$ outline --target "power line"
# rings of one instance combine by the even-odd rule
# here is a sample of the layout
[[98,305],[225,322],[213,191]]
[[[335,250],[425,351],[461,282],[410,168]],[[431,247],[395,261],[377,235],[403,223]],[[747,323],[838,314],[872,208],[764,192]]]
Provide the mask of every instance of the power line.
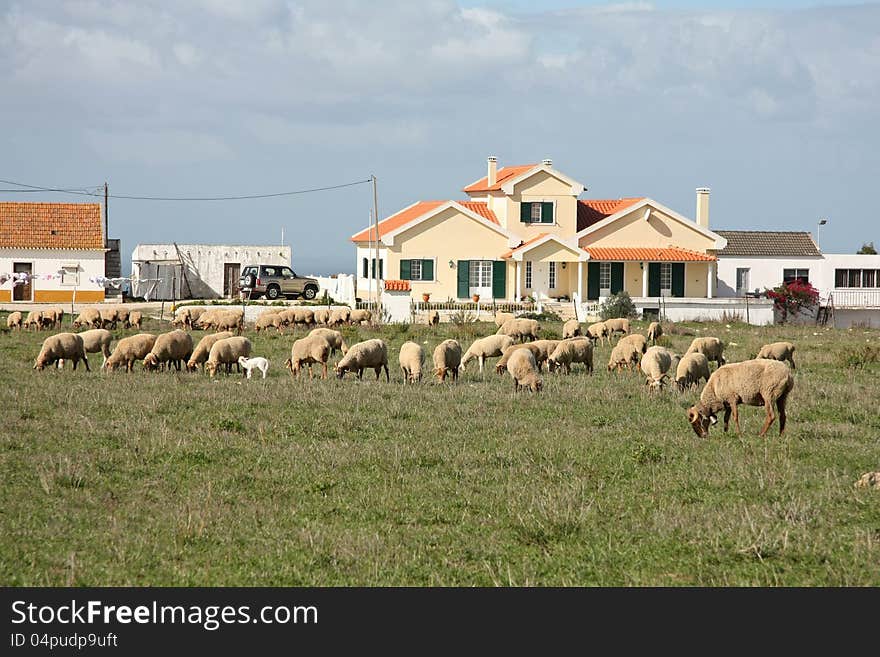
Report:
[[[135,200],[160,201],[219,201],[246,200],[289,196],[344,188],[371,182],[371,178],[335,185],[301,190],[264,194],[229,196],[199,197],[169,197],[124,195],[110,194],[108,198]],[[26,190],[0,190],[12,192],[54,192],[88,196],[98,196],[98,192],[86,192],[69,189],[54,188],[30,185],[0,179],[0,183],[30,188]]]

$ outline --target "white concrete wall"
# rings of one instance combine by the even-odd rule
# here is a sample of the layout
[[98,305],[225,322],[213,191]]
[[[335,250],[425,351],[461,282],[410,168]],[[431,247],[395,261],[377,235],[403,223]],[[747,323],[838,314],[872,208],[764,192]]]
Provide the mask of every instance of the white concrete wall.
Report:
[[[362,276],[363,272],[363,259],[367,258],[369,265],[375,257],[375,248],[371,249],[358,246],[356,249],[356,261],[355,266],[356,288],[355,292],[357,297],[363,300],[368,300],[374,297],[377,284],[375,280],[371,283],[370,279]],[[388,272],[387,248],[379,248],[379,258],[382,262],[381,269],[386,279],[395,279],[399,278],[399,272]],[[374,290],[371,298],[370,290]],[[383,289],[380,285],[379,290]]]
[[[62,278],[44,278],[48,275],[56,275],[64,265],[76,265],[79,270],[79,279],[76,292],[85,291],[97,292],[105,290],[103,285],[90,282],[91,278],[101,277],[105,276],[105,258],[103,250],[18,249],[5,249],[0,249],[0,273],[12,273],[14,264],[22,262],[31,263],[33,276],[37,279],[31,282],[32,291],[72,291],[74,286],[62,284]],[[12,295],[12,281],[6,281],[0,288]]]
[[792,268],[801,269],[808,269],[811,283],[818,288],[823,284],[826,269],[826,265],[822,257],[800,258],[760,257],[719,257],[717,265],[717,297],[736,297],[736,268],[750,268],[750,274],[749,291],[757,290],[763,292],[765,288],[771,289],[781,285],[783,278],[783,270]]
[[411,320],[411,304],[410,291],[386,291],[382,291],[381,300],[382,308],[388,315],[388,321],[392,323],[409,323]]
[[[242,268],[248,265],[256,264],[291,265],[291,247],[279,245],[228,245],[178,244],[178,248],[186,266],[186,276],[193,298],[214,298],[223,296],[224,265],[228,263],[237,263]],[[137,244],[132,253],[132,275],[135,276],[139,270],[137,263],[156,261],[175,261],[179,259],[174,244]]]

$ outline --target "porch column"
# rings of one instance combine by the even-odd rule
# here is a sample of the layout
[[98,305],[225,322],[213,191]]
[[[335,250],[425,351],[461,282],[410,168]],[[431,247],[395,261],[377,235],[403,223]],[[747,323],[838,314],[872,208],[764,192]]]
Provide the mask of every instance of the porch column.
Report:
[[647,262],[642,262],[642,297],[644,298],[648,297],[648,276],[649,268]]
[[582,284],[583,286],[583,261],[578,260],[578,270],[577,277],[578,275],[577,286],[578,301],[583,304]]
[[516,296],[515,301],[518,302],[521,297],[521,281],[520,262],[515,260],[515,292]]
[[715,273],[715,263],[709,261],[707,271],[708,271],[707,278],[707,298],[713,298],[713,292]]

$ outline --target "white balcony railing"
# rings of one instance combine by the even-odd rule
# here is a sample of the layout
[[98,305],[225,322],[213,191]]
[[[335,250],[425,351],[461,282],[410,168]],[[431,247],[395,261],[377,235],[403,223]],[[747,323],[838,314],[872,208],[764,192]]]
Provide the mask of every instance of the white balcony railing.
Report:
[[880,308],[880,289],[866,289],[862,290],[854,289],[835,289],[831,291],[829,303],[833,303],[834,308]]

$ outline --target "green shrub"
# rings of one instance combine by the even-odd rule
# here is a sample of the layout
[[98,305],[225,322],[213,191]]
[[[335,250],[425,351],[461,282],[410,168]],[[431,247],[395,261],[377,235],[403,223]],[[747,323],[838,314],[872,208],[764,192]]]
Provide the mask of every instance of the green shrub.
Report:
[[562,320],[559,315],[551,311],[544,311],[546,312],[538,313],[530,312],[517,315],[517,319],[533,319],[542,322],[561,322]]
[[602,320],[617,318],[627,318],[634,319],[638,318],[638,314],[630,296],[627,292],[623,291],[609,297],[601,304],[599,313]]

